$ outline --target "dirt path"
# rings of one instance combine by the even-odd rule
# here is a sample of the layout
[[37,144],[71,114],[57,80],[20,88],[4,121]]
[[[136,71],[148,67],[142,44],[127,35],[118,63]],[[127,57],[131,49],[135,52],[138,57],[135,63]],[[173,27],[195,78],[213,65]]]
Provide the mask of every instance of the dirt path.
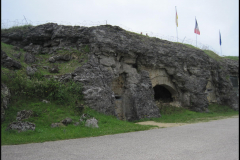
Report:
[[163,123],[151,121],[147,121],[143,122],[139,122],[135,124],[146,125],[153,125],[157,126],[161,128],[164,127],[164,128],[169,127],[171,127],[180,126],[185,125],[190,123]]
[[[157,126],[161,128],[173,127],[185,125],[190,124],[192,123],[163,123],[151,121],[146,121],[144,122],[138,122],[135,124],[146,125],[153,125]],[[238,114],[237,116],[223,117],[217,117],[219,118],[215,117],[216,118],[218,119],[209,119],[205,118],[204,120],[209,121],[221,119],[232,118],[238,118],[239,116]],[[203,121],[198,121],[201,122],[205,122]],[[198,122],[193,122],[196,123]]]

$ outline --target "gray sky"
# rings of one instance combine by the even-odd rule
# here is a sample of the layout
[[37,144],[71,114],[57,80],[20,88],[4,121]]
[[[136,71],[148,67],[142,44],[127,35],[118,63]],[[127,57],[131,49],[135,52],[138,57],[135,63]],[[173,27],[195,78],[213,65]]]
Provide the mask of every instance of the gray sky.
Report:
[[[111,25],[116,25],[127,30],[139,33],[142,32],[151,36],[173,41],[177,41],[177,30],[179,41],[196,46],[196,34],[194,33],[195,21],[195,17],[196,17],[201,35],[197,35],[197,46],[201,48],[206,47],[216,52],[220,55],[231,56],[239,56],[239,0],[153,0],[1,0],[1,15],[2,27],[26,23],[24,16],[26,17],[26,20],[34,25],[50,22],[67,25],[83,25],[87,26],[96,25],[102,25],[107,23]],[[175,6],[177,7],[178,19],[178,26],[176,31],[175,17],[176,13]],[[219,31],[220,29],[222,42],[221,48],[219,42]]]

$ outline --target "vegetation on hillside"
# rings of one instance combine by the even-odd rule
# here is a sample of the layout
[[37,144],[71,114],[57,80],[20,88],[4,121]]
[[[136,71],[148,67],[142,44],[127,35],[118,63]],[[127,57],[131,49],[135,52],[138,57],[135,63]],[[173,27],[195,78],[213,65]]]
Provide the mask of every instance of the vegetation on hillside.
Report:
[[224,58],[230,59],[238,61],[239,59],[239,57],[237,56],[225,56]]
[[[45,75],[61,75],[73,72],[77,67],[82,65],[87,62],[87,53],[89,52],[89,48],[87,45],[79,50],[72,49],[68,50],[60,50],[56,53],[59,55],[64,54],[70,54],[75,58],[68,62],[57,63],[61,73],[50,73],[43,67],[53,65],[47,61],[51,55],[43,54],[36,55],[37,60],[34,64],[38,65],[38,70],[33,77],[26,76],[26,67],[28,66],[24,61],[25,52],[21,49],[18,51],[14,51],[13,46],[1,43],[2,50],[10,57],[21,63],[22,67],[20,70],[10,70],[1,66],[1,82],[5,83],[11,92],[11,100],[6,113],[5,121],[1,123],[1,145],[8,145],[30,143],[50,141],[86,137],[99,136],[103,135],[145,130],[153,128],[155,126],[144,126],[130,122],[118,120],[116,117],[102,114],[91,109],[85,105],[82,92],[82,86],[79,82],[70,81],[65,83],[61,83],[52,78],[46,78]],[[209,105],[209,113],[202,113],[191,111],[187,109],[170,106],[162,106],[159,113],[163,116],[159,118],[144,119],[139,121],[153,120],[157,122],[180,123],[178,122],[191,123],[236,115],[240,112],[233,110],[226,106],[214,105]],[[33,110],[33,116],[28,119],[22,121],[28,121],[36,124],[36,129],[33,131],[18,132],[13,130],[6,130],[8,124],[16,120],[17,111],[18,112],[22,110]],[[95,117],[98,121],[99,128],[89,128],[84,125],[85,121],[81,122],[78,126],[73,125],[76,122],[80,122],[79,120],[82,114],[88,115],[91,117]],[[65,127],[51,128],[51,124],[59,122],[67,117],[72,119],[73,123]],[[212,58],[221,59],[214,54],[214,52],[207,51],[203,51]],[[22,54],[20,59],[15,59],[14,54],[21,52]],[[50,103],[43,103],[42,99],[50,101]],[[25,29],[30,26],[26,26],[19,29]]]
[[210,50],[203,50],[204,52],[205,53],[210,57],[218,61],[222,61],[223,59],[223,57],[221,57],[214,52]]
[[221,61],[225,59],[229,59],[238,61],[239,59],[239,57],[237,56],[228,56],[222,57],[218,55],[214,52],[210,50],[203,50],[207,55],[214,59],[218,61]]
[[13,32],[17,30],[22,30],[23,31],[29,29],[31,27],[33,27],[33,25],[29,24],[28,25],[16,26],[11,27],[7,29],[1,29],[1,32],[4,33],[9,33]]
[[[125,121],[118,120],[116,117],[102,114],[95,111],[85,106],[84,110],[78,110],[69,104],[57,104],[56,101],[52,101],[49,103],[43,103],[39,98],[30,99],[26,97],[13,97],[14,101],[11,104],[6,112],[6,118],[5,122],[1,124],[1,145],[11,145],[29,143],[36,143],[40,142],[61,140],[87,137],[91,137],[111,134],[131,132],[135,131],[148,130],[154,126],[144,126]],[[16,120],[17,111],[18,112],[22,110],[32,110],[35,114],[30,118],[22,121],[28,121],[36,124],[36,129],[33,131],[31,130],[19,133],[14,130],[6,130],[9,123]],[[85,127],[85,121],[82,122],[78,121],[83,113],[91,117],[95,117],[98,121],[99,128],[91,128]],[[55,128],[51,128],[51,124],[59,122],[65,118],[68,117],[73,120],[72,124],[68,125],[64,127]],[[81,123],[77,127],[73,124],[77,122]]]
[[198,122],[205,121],[220,119],[226,117],[235,116],[233,115],[238,115],[239,112],[232,109],[227,106],[215,104],[210,104],[208,107],[209,112],[205,113],[197,112],[189,110],[190,109],[176,107],[172,106],[163,106],[160,110],[161,115],[162,113],[162,117],[160,118],[155,119],[153,120],[157,122],[174,123],[194,123]]
[[[16,59],[13,55],[19,51],[13,50],[13,46],[1,43],[3,52],[4,50],[8,56],[20,62],[23,67],[19,70],[10,70],[1,66],[1,82],[7,85],[11,92],[11,100],[7,110],[5,111],[6,115],[5,121],[1,123],[1,144],[4,145],[18,144],[38,142],[51,141],[56,140],[76,138],[96,136],[119,133],[134,131],[144,130],[152,128],[154,126],[143,126],[129,122],[119,120],[115,117],[101,114],[87,107],[84,103],[81,84],[77,82],[71,81],[65,83],[61,83],[53,78],[47,78],[43,75],[54,75],[40,67],[42,66],[51,64],[47,61],[50,55],[35,55],[39,59],[35,64],[39,65],[38,71],[31,77],[26,76],[26,67],[28,66],[24,61],[24,56],[25,52],[21,49],[22,55],[20,59]],[[66,63],[57,64],[62,68],[59,74],[69,73],[73,72],[76,67],[80,66],[86,62],[87,58],[86,53],[90,51],[87,45],[81,51],[73,50],[64,50],[58,51],[58,54],[71,54],[76,58]],[[17,112],[23,110],[33,110],[33,116],[25,121],[34,122],[37,128],[33,131],[18,132],[13,130],[6,130],[8,124],[16,120]],[[94,117],[98,120],[99,129],[87,128],[82,121],[79,126],[74,126],[75,122],[80,122],[79,120],[82,114],[85,114]],[[51,123],[57,123],[67,117],[71,118],[73,122],[72,124],[62,128],[51,128]],[[43,99],[51,102],[49,103],[42,103]]]
[[[184,42],[184,44],[186,47],[195,49],[202,50],[192,45],[188,44],[185,44]],[[181,43],[180,42],[180,44],[181,44]]]

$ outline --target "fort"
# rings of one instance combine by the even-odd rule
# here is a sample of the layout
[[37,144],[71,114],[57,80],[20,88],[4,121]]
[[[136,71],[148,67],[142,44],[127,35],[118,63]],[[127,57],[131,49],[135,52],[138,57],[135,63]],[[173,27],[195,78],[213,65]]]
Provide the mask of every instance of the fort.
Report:
[[179,107],[185,107],[198,112],[208,112],[208,104],[213,103],[227,105],[235,110],[239,109],[238,93],[239,87],[239,62],[228,59],[216,60],[207,55],[204,51],[196,48],[192,48],[180,43],[176,43],[127,31],[117,26],[105,25],[93,27],[69,26],[65,26],[52,23],[48,23],[39,26],[31,27],[25,30],[17,30],[10,32],[1,32],[1,39],[2,42],[22,48],[31,55],[44,54],[49,55],[49,61],[55,58],[58,50],[81,50],[85,48],[89,50],[87,57],[88,61],[84,64],[77,67],[74,72],[58,76],[59,80],[66,79],[71,79],[82,84],[84,89],[83,92],[85,101],[88,106],[100,112],[113,115],[122,120],[136,120],[144,118],[156,117],[160,116],[158,105],[171,105]]

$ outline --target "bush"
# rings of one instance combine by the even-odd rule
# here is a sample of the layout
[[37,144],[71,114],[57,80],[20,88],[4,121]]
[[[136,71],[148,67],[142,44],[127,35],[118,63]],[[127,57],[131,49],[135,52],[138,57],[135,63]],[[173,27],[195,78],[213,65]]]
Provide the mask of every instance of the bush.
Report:
[[83,96],[82,95],[82,85],[73,81],[70,81],[66,83],[62,83],[52,78],[48,79],[43,76],[41,72],[36,72],[34,76],[30,78],[29,78],[21,71],[15,71],[5,70],[3,69],[1,73],[1,77],[2,82],[6,84],[9,88],[13,96],[24,96],[30,98],[45,98],[49,100],[53,100],[57,102],[55,103],[62,104],[72,104],[77,100],[82,100]]

